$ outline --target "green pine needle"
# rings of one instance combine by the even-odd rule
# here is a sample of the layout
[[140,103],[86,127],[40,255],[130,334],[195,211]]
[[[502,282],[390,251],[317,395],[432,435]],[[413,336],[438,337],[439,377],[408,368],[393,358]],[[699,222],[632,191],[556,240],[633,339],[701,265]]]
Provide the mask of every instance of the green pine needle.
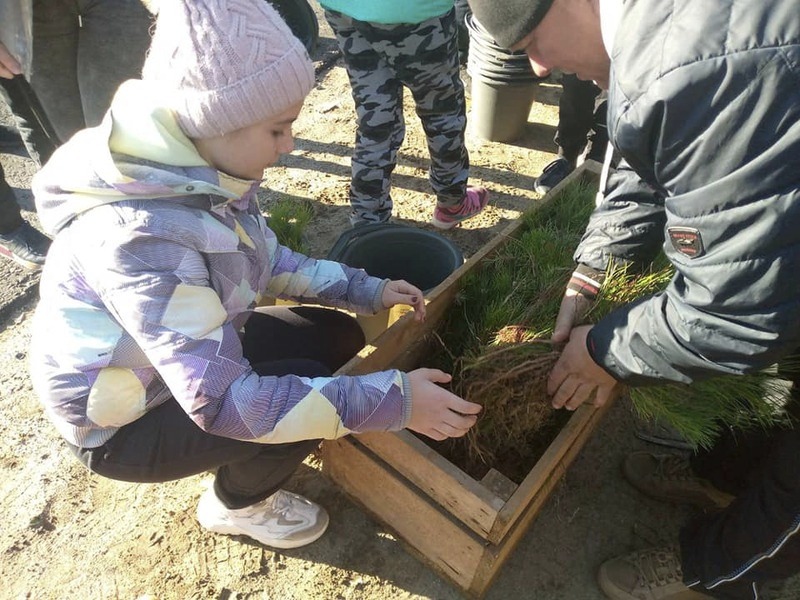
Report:
[[[484,353],[492,351],[497,332],[509,325],[518,325],[540,333],[545,339],[551,334],[563,295],[565,285],[574,267],[573,255],[593,209],[596,186],[576,181],[541,208],[524,214],[520,233],[464,278],[461,289],[442,329],[440,339],[443,349],[435,358],[440,367],[456,374],[467,364],[475,364]],[[774,370],[746,375],[721,375],[687,385],[670,383],[630,389],[630,395],[635,411],[644,418],[672,426],[693,446],[709,447],[725,428],[771,427],[788,421],[782,408],[787,396],[788,383],[785,375]],[[589,322],[596,322],[619,306],[662,291],[674,277],[674,271],[662,253],[648,270],[635,273],[624,264],[609,267],[601,294],[587,318]],[[487,398],[484,413],[478,424],[483,428],[490,427],[502,417],[491,413],[491,398]],[[484,448],[484,456],[497,456],[496,448]]]
[[275,234],[279,243],[295,251],[308,254],[308,246],[304,238],[304,233],[314,214],[313,207],[309,202],[292,198],[287,196],[283,196],[273,202],[269,209],[268,224],[270,228]]

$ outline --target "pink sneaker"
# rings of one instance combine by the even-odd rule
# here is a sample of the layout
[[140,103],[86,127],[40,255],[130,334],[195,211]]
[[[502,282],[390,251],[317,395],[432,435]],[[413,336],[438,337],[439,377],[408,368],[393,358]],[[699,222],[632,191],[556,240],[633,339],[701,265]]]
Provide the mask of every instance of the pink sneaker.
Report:
[[431,222],[436,227],[442,229],[451,229],[463,221],[479,214],[488,203],[489,195],[488,190],[482,187],[468,187],[465,196],[459,204],[451,207],[436,206]]

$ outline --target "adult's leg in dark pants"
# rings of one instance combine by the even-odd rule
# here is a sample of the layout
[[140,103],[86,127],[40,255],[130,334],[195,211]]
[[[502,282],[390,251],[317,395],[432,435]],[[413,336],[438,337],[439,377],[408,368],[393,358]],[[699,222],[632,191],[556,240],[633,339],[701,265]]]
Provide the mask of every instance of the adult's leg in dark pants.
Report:
[[149,32],[152,19],[140,0],[88,0],[81,2],[58,0],[33,0],[33,60],[31,84],[55,128],[62,143],[80,129],[99,124],[119,84],[128,79],[139,77],[150,39]]
[[5,179],[5,173],[0,163],[0,235],[9,233],[13,231],[23,224],[22,216],[13,191]]
[[587,137],[593,128],[595,119],[595,100],[601,91],[593,82],[580,80],[574,74],[566,74],[561,77],[563,90],[559,102],[559,117],[557,133],[554,140],[559,147],[559,153],[570,161],[574,163],[587,145]]
[[151,39],[150,32],[153,22],[153,17],[140,0],[89,0],[81,15],[82,24],[77,57],[77,79],[80,90],[82,107],[86,126],[90,127],[100,123],[119,85],[125,80],[139,78]]
[[[725,468],[712,469],[714,458],[722,455],[722,449],[695,461],[694,465],[699,474],[732,491],[734,487],[743,489],[729,507],[717,513],[700,517],[682,530],[680,540],[685,581],[690,584],[697,582],[717,598],[755,598],[754,585],[764,580],[786,578],[800,572],[800,471],[797,467],[797,457],[800,453],[800,429],[784,428],[767,432],[753,432],[738,444],[724,443],[729,451]],[[730,465],[738,465],[741,469],[731,469]]]

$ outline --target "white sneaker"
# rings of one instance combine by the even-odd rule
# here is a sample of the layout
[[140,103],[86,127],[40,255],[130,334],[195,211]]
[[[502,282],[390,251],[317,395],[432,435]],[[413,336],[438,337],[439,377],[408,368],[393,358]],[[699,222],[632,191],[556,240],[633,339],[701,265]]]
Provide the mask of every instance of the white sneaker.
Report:
[[201,496],[198,506],[197,517],[202,527],[212,532],[233,535],[246,535],[267,546],[282,549],[296,548],[312,543],[322,536],[329,524],[329,516],[323,508],[299,495],[281,489],[261,502],[241,509],[228,509],[220,502],[212,486]]

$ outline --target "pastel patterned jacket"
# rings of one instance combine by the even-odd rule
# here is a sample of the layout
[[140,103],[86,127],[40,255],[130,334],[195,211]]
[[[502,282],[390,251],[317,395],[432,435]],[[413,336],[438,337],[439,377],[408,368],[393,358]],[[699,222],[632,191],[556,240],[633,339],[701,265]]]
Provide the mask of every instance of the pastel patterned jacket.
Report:
[[45,230],[55,237],[42,276],[30,357],[33,385],[51,420],[70,443],[84,447],[99,447],[122,427],[174,396],[197,426],[215,435],[266,443],[337,437],[353,432],[403,429],[410,415],[410,389],[406,374],[393,370],[355,377],[302,378],[297,376],[259,377],[243,356],[239,332],[263,294],[371,313],[379,310],[385,281],[332,261],[312,259],[280,245],[257,208],[256,193],[259,182],[237,180],[208,167],[159,100],[159,92],[140,80],[123,83],[102,126],[82,131],[60,148],[35,178],[33,187],[38,211]]

